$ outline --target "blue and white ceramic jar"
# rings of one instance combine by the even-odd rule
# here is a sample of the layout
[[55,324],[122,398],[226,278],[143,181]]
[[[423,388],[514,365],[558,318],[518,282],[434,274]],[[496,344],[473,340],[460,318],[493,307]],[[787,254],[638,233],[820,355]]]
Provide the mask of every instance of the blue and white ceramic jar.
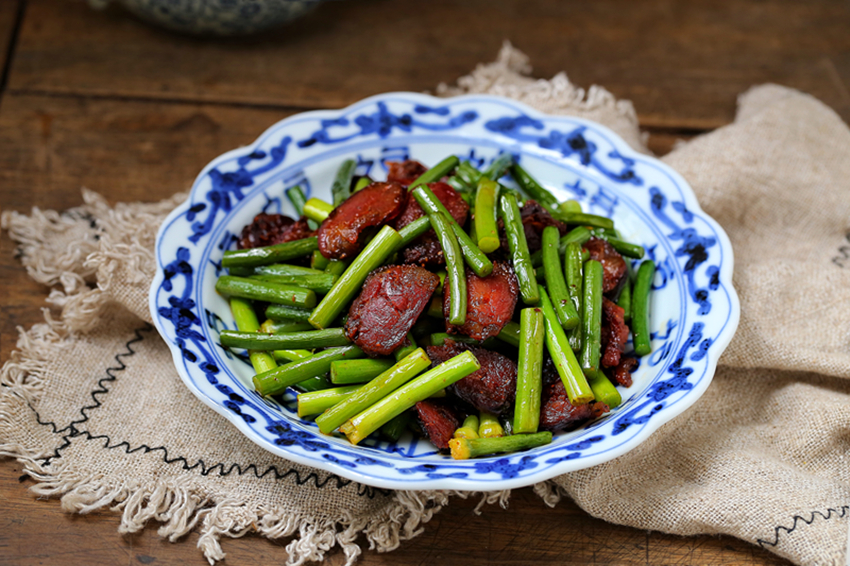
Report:
[[[245,35],[273,28],[300,17],[318,4],[322,0],[114,0],[137,16],[151,23],[179,32],[200,35],[231,36]],[[95,9],[105,7],[110,0],[88,0]]]

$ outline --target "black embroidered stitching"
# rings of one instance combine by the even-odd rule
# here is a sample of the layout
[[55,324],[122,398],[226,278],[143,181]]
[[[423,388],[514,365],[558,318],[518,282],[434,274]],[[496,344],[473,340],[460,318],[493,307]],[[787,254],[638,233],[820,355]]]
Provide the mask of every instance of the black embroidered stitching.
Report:
[[[82,437],[86,440],[105,440],[103,447],[109,450],[123,448],[126,454],[131,454],[141,451],[146,454],[151,452],[162,451],[163,455],[163,461],[168,464],[181,463],[184,470],[190,471],[200,467],[200,475],[205,476],[215,473],[221,477],[225,477],[236,471],[237,475],[244,475],[251,471],[259,479],[273,473],[276,480],[284,479],[294,474],[297,485],[303,485],[311,481],[318,488],[324,488],[333,480],[338,490],[342,489],[355,482],[330,474],[325,479],[321,479],[315,472],[311,472],[302,478],[300,471],[291,468],[282,473],[276,466],[270,466],[262,473],[254,463],[244,468],[238,464],[232,463],[228,467],[222,462],[209,466],[201,459],[192,464],[184,457],[169,458],[167,447],[161,446],[151,447],[144,444],[133,448],[126,440],[116,444],[110,444],[111,440],[108,435],[93,435],[87,431],[79,431],[75,434],[69,435],[75,438]],[[375,498],[376,491],[386,496],[392,493],[388,490],[381,490],[359,484],[358,495],[366,495],[371,499]]]
[[[136,351],[132,348],[133,344],[140,342],[145,339],[141,332],[152,332],[153,326],[147,323],[142,327],[134,330],[135,336],[125,343],[126,351],[115,354],[116,366],[110,366],[106,371],[107,377],[98,380],[96,389],[92,390],[90,395],[94,403],[80,408],[82,418],[75,420],[60,430],[54,422],[42,420],[37,410],[29,403],[29,408],[33,411],[39,424],[45,426],[50,426],[53,434],[63,434],[64,443],[55,449],[53,455],[42,459],[44,465],[63,456],[61,452],[69,446],[72,438],[84,437],[88,440],[105,440],[104,449],[114,449],[124,447],[125,453],[130,454],[140,451],[149,452],[162,451],[164,462],[168,464],[182,463],[183,469],[188,471],[200,467],[202,476],[207,476],[218,470],[218,476],[227,476],[236,471],[237,475],[244,475],[250,472],[260,480],[272,472],[276,480],[282,480],[294,475],[296,484],[300,486],[312,482],[319,489],[326,487],[334,480],[337,489],[342,489],[355,482],[330,474],[322,480],[317,473],[311,472],[304,477],[298,470],[291,468],[283,472],[273,465],[261,472],[255,464],[251,464],[244,468],[240,464],[233,463],[228,466],[222,462],[209,466],[201,459],[190,465],[186,457],[169,458],[167,448],[163,446],[152,447],[143,444],[133,449],[126,440],[111,446],[112,439],[107,435],[93,435],[87,431],[81,431],[75,426],[90,420],[87,411],[103,406],[98,396],[110,392],[105,383],[117,380],[116,372],[125,370],[128,366],[120,359],[134,355]],[[393,491],[358,484],[357,496],[366,496],[372,499],[378,494],[389,497]]]
[[780,535],[780,531],[785,531],[786,535],[792,533],[798,526],[798,522],[801,521],[808,525],[812,524],[817,516],[821,516],[824,520],[828,520],[834,517],[843,518],[847,513],[850,508],[850,505],[845,505],[838,508],[827,508],[826,514],[820,511],[813,511],[810,520],[798,515],[793,516],[794,522],[790,528],[782,526],[775,527],[775,533],[773,542],[761,539],[757,539],[757,543],[764,549],[766,545],[773,547],[778,546]]
[[135,337],[129,340],[125,345],[127,352],[116,354],[115,359],[119,365],[107,368],[106,371],[107,377],[100,379],[97,383],[98,388],[92,391],[90,395],[95,404],[85,406],[80,409],[82,418],[71,422],[67,428],[71,429],[72,434],[78,432],[75,425],[81,424],[89,420],[89,415],[85,412],[88,410],[98,408],[103,405],[96,396],[102,394],[109,393],[109,389],[105,385],[106,382],[113,382],[118,378],[113,372],[121,371],[125,370],[127,366],[120,358],[135,355],[132,345],[145,339],[141,332],[151,332],[155,329],[151,324],[147,323],[142,327],[134,330]]
[[147,323],[142,327],[134,330],[135,337],[125,343],[126,352],[117,353],[114,358],[118,365],[108,367],[105,371],[108,376],[99,380],[97,384],[98,388],[89,393],[96,404],[85,406],[79,410],[84,418],[73,421],[60,430],[53,421],[42,421],[39,413],[29,404],[30,409],[35,413],[37,421],[40,425],[50,426],[54,434],[62,434],[70,430],[70,435],[62,435],[65,442],[54,450],[54,454],[42,459],[42,464],[47,465],[54,459],[61,458],[61,453],[70,443],[69,438],[77,435],[78,431],[75,426],[90,419],[85,410],[102,406],[96,395],[110,392],[103,384],[108,381],[114,381],[117,377],[114,372],[125,370],[127,366],[120,358],[135,355],[132,345],[143,340],[141,332],[145,331],[149,332],[153,330],[153,326]]

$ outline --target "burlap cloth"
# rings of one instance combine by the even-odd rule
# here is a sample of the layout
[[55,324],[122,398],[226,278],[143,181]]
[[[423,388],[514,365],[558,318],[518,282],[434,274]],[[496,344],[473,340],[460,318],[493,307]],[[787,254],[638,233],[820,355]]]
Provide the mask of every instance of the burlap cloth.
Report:
[[[734,284],[741,298],[741,326],[719,365],[713,384],[695,406],[660,429],[635,450],[611,462],[533,487],[549,506],[568,495],[592,515],[616,523],[677,534],[725,533],[760,546],[800,564],[846,564],[850,499],[850,155],[850,131],[834,112],[810,96],[769,84],[742,94],[735,123],[682,145],[663,159],[690,181],[704,210],[720,222],[731,239],[735,254]],[[16,352],[3,368],[0,395],[0,454],[19,459],[38,484],[31,489],[40,496],[61,497],[63,509],[83,513],[109,505],[123,514],[120,532],[138,531],[149,519],[160,522],[160,534],[173,540],[193,529],[201,531],[199,546],[211,562],[225,557],[219,539],[255,530],[269,537],[293,537],[287,549],[294,564],[318,559],[338,544],[352,562],[359,554],[358,535],[363,533],[371,548],[387,552],[422,531],[423,526],[454,494],[442,492],[389,492],[373,489],[289,462],[262,451],[189,393],[174,370],[170,353],[149,323],[147,292],[154,270],[153,244],[159,222],[185,195],[154,204],[120,204],[111,209],[99,195],[84,191],[84,206],[64,212],[34,210],[30,216],[5,212],[1,223],[19,243],[23,262],[33,279],[52,287],[46,321],[21,334]],[[548,81],[529,79],[526,57],[506,45],[495,64],[481,66],[452,88],[440,86],[439,93],[484,92],[513,97],[547,112],[580,115],[610,126],[636,148],[645,152],[632,105],[595,86],[586,92],[571,85],[563,73]],[[494,493],[484,500],[506,502],[507,493]]]

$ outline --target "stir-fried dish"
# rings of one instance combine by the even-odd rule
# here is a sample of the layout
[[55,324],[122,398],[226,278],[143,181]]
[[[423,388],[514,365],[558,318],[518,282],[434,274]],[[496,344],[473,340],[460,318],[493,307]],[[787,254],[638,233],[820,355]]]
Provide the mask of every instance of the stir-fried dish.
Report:
[[245,351],[255,371],[254,385],[259,395],[272,396],[296,389],[299,417],[313,419],[323,434],[342,434],[355,445],[371,435],[395,441],[407,431],[422,435],[440,450],[460,459],[533,448],[550,442],[554,431],[571,430],[612,410],[622,402],[617,386],[629,388],[640,358],[651,352],[648,316],[654,263],[643,259],[643,247],[622,240],[611,219],[583,212],[578,201],[560,202],[509,154],[501,154],[483,171],[452,156],[429,168],[414,160],[389,164],[385,182],[355,175],[356,163],[348,159],[341,165],[331,188],[332,202],[307,197],[297,185],[285,192],[300,217],[261,213],[240,233],[236,250],[225,252],[222,264],[228,271],[217,281],[216,290],[229,299],[237,329],[221,331],[222,346]]

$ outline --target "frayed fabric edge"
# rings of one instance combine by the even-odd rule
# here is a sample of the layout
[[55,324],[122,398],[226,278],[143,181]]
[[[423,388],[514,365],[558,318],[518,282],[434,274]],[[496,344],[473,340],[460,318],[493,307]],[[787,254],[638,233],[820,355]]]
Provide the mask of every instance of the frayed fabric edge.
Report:
[[485,505],[496,504],[506,508],[511,492],[397,491],[378,514],[370,516],[347,515],[336,520],[290,512],[278,507],[250,506],[221,494],[208,491],[188,477],[156,482],[129,482],[116,485],[97,473],[82,472],[71,467],[62,459],[46,464],[43,459],[54,453],[60,441],[58,436],[55,445],[27,446],[2,432],[12,429],[12,397],[20,398],[33,407],[37,406],[43,392],[43,374],[49,361],[73,344],[75,329],[53,317],[49,309],[44,309],[45,321],[20,334],[16,350],[0,372],[0,381],[4,385],[0,399],[0,457],[13,457],[23,464],[25,473],[38,482],[29,489],[39,497],[59,498],[64,512],[85,514],[105,507],[121,513],[120,533],[139,532],[151,519],[161,524],[157,534],[174,542],[196,528],[199,534],[198,546],[211,564],[226,557],[221,545],[222,537],[240,537],[253,532],[269,538],[293,537],[286,548],[289,555],[288,564],[295,566],[324,559],[327,552],[339,545],[346,558],[346,564],[353,564],[362,552],[363,536],[370,550],[389,552],[422,533],[425,525],[453,498],[481,497],[474,511],[478,515]]
[[[110,483],[100,474],[76,470],[61,459],[48,464],[42,461],[56,450],[57,445],[27,446],[2,432],[11,429],[12,398],[20,398],[32,406],[36,406],[43,392],[42,375],[49,360],[72,342],[72,332],[45,309],[46,321],[21,334],[15,351],[0,373],[3,386],[0,398],[0,457],[13,457],[23,464],[25,473],[38,482],[29,489],[39,497],[59,498],[64,512],[85,514],[105,507],[122,514],[119,533],[139,532],[151,519],[161,524],[157,535],[174,542],[195,529],[199,534],[198,546],[211,564],[226,557],[220,541],[224,537],[240,537],[253,532],[271,539],[293,537],[286,548],[291,566],[323,560],[327,552],[339,545],[346,558],[346,564],[353,564],[362,552],[360,536],[365,538],[370,549],[388,553],[423,532],[423,526],[455,496],[465,498],[477,494],[470,492],[427,491],[398,491],[381,511],[373,516],[345,516],[336,520],[290,512],[278,507],[251,506],[218,493],[213,493],[196,484],[193,478],[179,478],[165,481]],[[509,492],[498,492],[493,494],[484,494],[476,512],[485,504],[498,502],[505,506]]]
[[292,537],[286,548],[288,554],[287,565],[298,566],[323,560],[328,552],[339,546],[346,558],[345,565],[352,565],[363,552],[358,538],[365,537],[371,551],[388,552],[399,547],[401,542],[414,538],[424,531],[423,526],[454,497],[483,496],[480,504],[500,502],[505,506],[509,492],[492,493],[429,491],[425,492],[397,491],[391,503],[376,516],[346,517],[333,520],[286,511],[278,507],[250,506],[241,501],[205,491],[190,478],[156,482],[131,482],[115,485],[106,482],[101,474],[77,471],[60,460],[48,465],[39,464],[37,451],[20,446],[11,449],[7,446],[1,453],[15,458],[24,465],[24,472],[38,482],[29,489],[40,498],[58,498],[64,512],[85,514],[107,508],[122,515],[118,533],[134,533],[143,529],[151,520],[162,523],[156,534],[174,543],[193,530],[199,533],[198,547],[211,565],[227,557],[220,543],[223,537],[235,538],[254,533],[273,539]]
[[560,72],[550,79],[534,79],[530,77],[532,70],[529,57],[511,44],[510,40],[505,40],[495,61],[485,64],[479,64],[470,74],[459,78],[455,87],[440,82],[436,91],[438,96],[453,96],[465,94],[480,93],[499,95],[523,101],[531,99],[538,103],[545,100],[549,104],[565,110],[582,110],[586,111],[604,108],[626,119],[637,128],[637,114],[632,103],[627,100],[619,100],[606,89],[594,84],[588,90],[573,84],[564,72]]

